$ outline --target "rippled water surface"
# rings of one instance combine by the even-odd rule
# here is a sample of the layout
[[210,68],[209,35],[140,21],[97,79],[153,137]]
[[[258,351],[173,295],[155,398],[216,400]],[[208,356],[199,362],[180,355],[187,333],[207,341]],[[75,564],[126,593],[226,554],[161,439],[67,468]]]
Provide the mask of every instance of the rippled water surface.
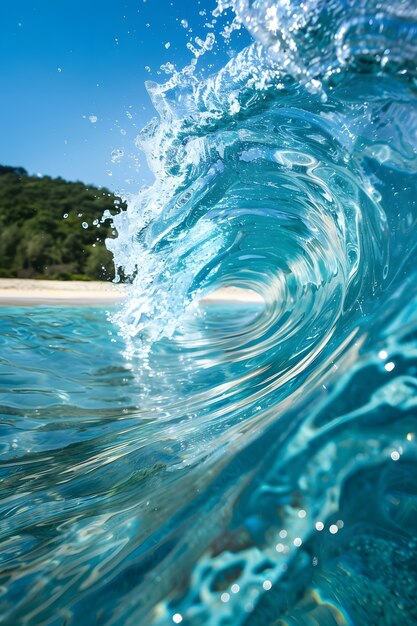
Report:
[[[417,12],[414,1],[402,1],[385,8],[372,0],[281,2],[274,0],[238,0],[230,4],[255,41],[214,76],[202,82],[185,71],[163,85],[148,84],[158,116],[138,139],[156,176],[155,184],[130,200],[127,211],[114,218],[119,237],[109,243],[117,264],[131,279],[127,300],[107,318],[101,309],[2,309],[1,389],[2,393],[1,615],[6,624],[99,624],[159,626],[177,623],[197,626],[355,625],[417,624],[417,278],[416,274],[417,166]],[[245,289],[251,301],[206,298],[223,286]]]

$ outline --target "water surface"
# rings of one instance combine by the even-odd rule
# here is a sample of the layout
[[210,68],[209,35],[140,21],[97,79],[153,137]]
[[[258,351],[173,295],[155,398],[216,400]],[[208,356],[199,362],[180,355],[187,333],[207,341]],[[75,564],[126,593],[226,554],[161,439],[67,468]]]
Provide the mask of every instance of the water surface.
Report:
[[[138,139],[155,173],[156,183],[131,200],[127,211],[114,218],[119,237],[109,243],[117,264],[132,281],[126,303],[114,310],[109,321],[100,309],[2,310],[3,453],[1,457],[2,616],[7,624],[80,624],[228,626],[417,624],[416,580],[417,460],[417,303],[416,248],[417,190],[416,9],[412,1],[381,8],[374,0],[285,2],[237,0],[233,6],[255,41],[214,76],[202,81],[188,71],[161,85],[148,85],[158,115]],[[260,298],[255,304],[199,304],[200,299],[226,285],[254,291]]]

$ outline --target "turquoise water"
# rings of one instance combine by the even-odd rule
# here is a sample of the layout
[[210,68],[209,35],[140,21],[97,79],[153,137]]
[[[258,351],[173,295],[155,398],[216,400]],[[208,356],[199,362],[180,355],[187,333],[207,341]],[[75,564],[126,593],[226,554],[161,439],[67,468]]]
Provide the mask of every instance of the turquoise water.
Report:
[[[118,237],[109,243],[117,264],[132,280],[127,300],[107,317],[103,309],[2,309],[2,406],[1,613],[5,624],[92,624],[161,626],[179,622],[190,626],[375,625],[417,624],[417,342],[417,95],[416,91],[417,13],[413,1],[382,8],[376,1],[287,2],[235,0],[234,9],[255,40],[216,75],[202,82],[188,70],[163,85],[147,85],[158,115],[138,138],[157,180],[129,202],[128,210],[114,219]],[[203,304],[200,299],[225,285],[255,291],[259,302]]]

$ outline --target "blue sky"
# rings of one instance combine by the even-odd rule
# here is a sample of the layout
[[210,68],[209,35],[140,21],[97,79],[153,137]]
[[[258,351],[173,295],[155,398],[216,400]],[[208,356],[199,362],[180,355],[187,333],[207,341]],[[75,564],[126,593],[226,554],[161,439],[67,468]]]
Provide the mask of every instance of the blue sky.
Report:
[[[140,129],[154,114],[143,83],[150,79],[162,82],[162,74],[158,74],[161,64],[172,61],[180,68],[189,63],[192,56],[185,46],[190,37],[200,36],[203,40],[208,32],[204,27],[215,5],[215,0],[40,0],[22,0],[14,3],[5,2],[0,10],[0,68],[1,86],[0,109],[0,164],[22,166],[32,174],[45,174],[107,186],[115,190],[135,191],[144,182],[151,181],[143,158],[133,144]],[[215,54],[207,54],[199,65],[208,73],[228,61],[226,46],[221,46]],[[232,46],[239,49],[249,41],[245,33],[232,39]],[[111,163],[111,152],[121,148],[125,153],[118,163]],[[183,27],[180,20],[187,20],[188,28]]]

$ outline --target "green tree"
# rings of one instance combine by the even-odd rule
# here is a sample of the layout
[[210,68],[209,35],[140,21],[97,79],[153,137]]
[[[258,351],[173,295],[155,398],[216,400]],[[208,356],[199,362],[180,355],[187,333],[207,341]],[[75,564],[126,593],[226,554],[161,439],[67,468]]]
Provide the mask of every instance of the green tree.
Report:
[[88,187],[80,182],[68,182],[59,177],[54,179],[47,176],[40,177],[30,176],[22,167],[0,166],[0,276],[94,279],[110,279],[114,274],[111,254],[105,249],[104,240],[112,235],[111,220],[102,221],[103,212],[107,210],[114,214],[125,208],[124,203],[105,188]]

